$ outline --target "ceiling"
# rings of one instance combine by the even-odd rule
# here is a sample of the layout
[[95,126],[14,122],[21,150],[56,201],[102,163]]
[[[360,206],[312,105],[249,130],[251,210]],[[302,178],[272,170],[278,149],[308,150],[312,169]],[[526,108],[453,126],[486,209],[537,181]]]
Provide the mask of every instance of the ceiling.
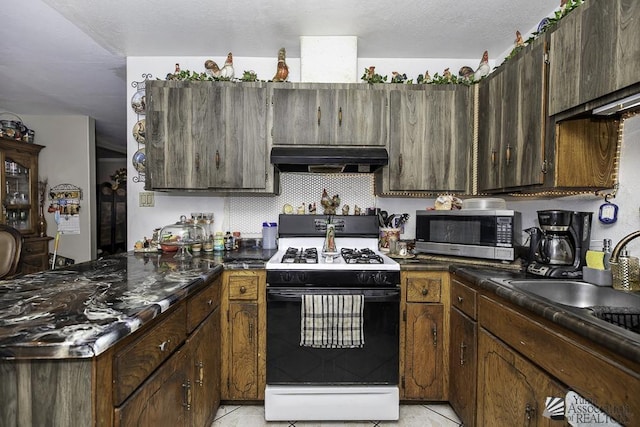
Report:
[[334,0],[314,1],[288,0],[219,1],[203,0],[3,0],[3,22],[0,28],[0,110],[29,115],[86,115],[96,119],[96,142],[99,148],[126,153],[126,111],[127,105],[126,56],[224,56],[230,51],[241,57],[272,57],[279,47],[286,46],[288,57],[299,58],[299,36],[358,36],[358,58],[479,58],[484,50],[501,54],[512,46],[516,29],[526,34],[559,6],[559,0],[530,1],[526,0],[404,0],[398,3],[378,0]]

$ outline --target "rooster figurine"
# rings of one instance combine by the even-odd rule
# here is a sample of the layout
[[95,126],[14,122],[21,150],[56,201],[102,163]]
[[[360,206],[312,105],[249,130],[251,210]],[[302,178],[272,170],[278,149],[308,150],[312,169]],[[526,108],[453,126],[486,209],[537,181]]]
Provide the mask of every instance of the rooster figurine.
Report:
[[322,193],[321,202],[322,207],[323,206],[325,215],[334,215],[338,206],[339,206],[341,201],[339,195],[335,195],[330,198],[325,188]]
[[518,48],[523,47],[524,45],[524,41],[520,32],[520,31],[517,30],[516,32],[515,47]]
[[488,61],[488,51],[485,50],[479,65],[474,74],[474,80],[477,81],[481,80],[483,77],[487,76],[490,72],[490,67]]
[[234,78],[233,57],[232,53],[230,51],[227,56],[227,58],[224,65],[220,70],[220,78],[231,80]]
[[465,80],[470,80],[473,75],[474,75],[474,71],[471,67],[467,66],[462,66],[458,72],[458,75]]
[[216,62],[212,60],[206,60],[204,64],[206,74],[210,76],[210,77],[217,78],[220,76],[220,69]]
[[289,72],[288,67],[286,63],[286,53],[285,48],[281,48],[278,53],[278,57],[277,70],[275,75],[272,80],[275,82],[283,82],[287,80]]

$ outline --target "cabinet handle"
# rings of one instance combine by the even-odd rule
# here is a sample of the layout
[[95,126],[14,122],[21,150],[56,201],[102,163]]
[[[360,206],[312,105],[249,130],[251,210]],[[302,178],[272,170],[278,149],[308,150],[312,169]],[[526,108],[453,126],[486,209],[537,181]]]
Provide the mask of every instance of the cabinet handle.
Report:
[[184,391],[184,397],[185,399],[183,403],[183,407],[188,411],[192,410],[191,409],[191,403],[192,399],[191,390],[191,384],[189,380],[186,380],[186,382],[182,384]]
[[317,112],[317,125],[320,126],[321,120],[321,109],[319,105]]
[[462,303],[464,299],[462,296],[458,296],[457,299],[459,303]]
[[496,150],[492,150],[491,153],[491,163],[492,167],[495,167],[496,163]]
[[339,127],[341,127],[342,121],[342,109],[340,106],[338,114]]
[[198,173],[199,172],[200,166],[200,157],[199,153],[196,153],[195,156],[195,169]]
[[203,376],[204,378],[203,362],[201,361],[197,361],[195,365],[198,370],[198,380],[195,381],[197,385],[199,385],[201,388],[203,385]]
[[209,299],[207,302],[208,307],[209,306],[212,306],[213,302],[213,300]]
[[421,293],[422,293],[423,296],[426,296],[428,294],[428,290],[427,288],[423,288]]
[[164,341],[158,346],[161,352],[167,351],[168,349],[168,347],[167,347],[170,342],[170,338],[169,340]]
[[527,404],[525,408],[525,415],[527,420],[532,420],[535,416],[536,409],[530,404]]
[[403,161],[402,154],[400,154],[399,157],[398,161],[399,165],[399,172],[401,175],[403,168]]
[[507,145],[506,150],[506,163],[508,166],[511,162],[511,146],[509,145]]
[[464,353],[467,346],[466,346],[463,341],[460,345],[460,364],[462,367],[465,363],[465,357]]
[[240,293],[244,294],[247,291],[245,286],[241,286],[240,289]]
[[437,347],[437,337],[438,333],[437,330],[437,326],[434,326],[432,329],[433,342],[433,346],[436,347]]
[[545,159],[542,164],[541,172],[544,174],[547,174],[547,171],[548,161]]
[[220,157],[219,150],[216,150],[215,159],[216,170],[217,169],[219,169],[220,163]]
[[250,323],[249,324],[249,340],[248,340],[250,344],[253,344],[253,322],[252,322]]

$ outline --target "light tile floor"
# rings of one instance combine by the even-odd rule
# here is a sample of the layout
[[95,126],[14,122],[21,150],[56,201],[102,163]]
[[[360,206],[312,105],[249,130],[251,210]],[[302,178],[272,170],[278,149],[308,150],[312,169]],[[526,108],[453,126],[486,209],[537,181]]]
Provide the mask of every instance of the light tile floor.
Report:
[[350,427],[384,427],[388,426],[409,427],[457,427],[461,426],[461,422],[448,404],[435,404],[423,405],[418,404],[414,405],[400,405],[400,421],[383,421],[379,422],[369,421],[338,422],[334,421],[314,422],[310,421],[274,422],[268,422],[264,420],[264,407],[256,405],[224,405],[219,408],[214,421],[211,427],[278,427],[282,426],[309,427],[334,427],[346,425]]

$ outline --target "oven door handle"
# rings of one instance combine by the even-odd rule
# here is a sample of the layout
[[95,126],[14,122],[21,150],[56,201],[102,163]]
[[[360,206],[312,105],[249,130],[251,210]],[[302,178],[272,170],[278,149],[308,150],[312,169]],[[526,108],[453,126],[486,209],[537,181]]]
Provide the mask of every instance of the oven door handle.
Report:
[[391,302],[400,300],[400,290],[396,289],[386,289],[382,290],[376,289],[363,289],[351,290],[346,293],[344,289],[338,290],[325,288],[310,291],[308,289],[302,292],[294,290],[279,290],[267,289],[267,301],[301,301],[303,295],[316,294],[327,294],[364,295],[365,298],[365,302]]

